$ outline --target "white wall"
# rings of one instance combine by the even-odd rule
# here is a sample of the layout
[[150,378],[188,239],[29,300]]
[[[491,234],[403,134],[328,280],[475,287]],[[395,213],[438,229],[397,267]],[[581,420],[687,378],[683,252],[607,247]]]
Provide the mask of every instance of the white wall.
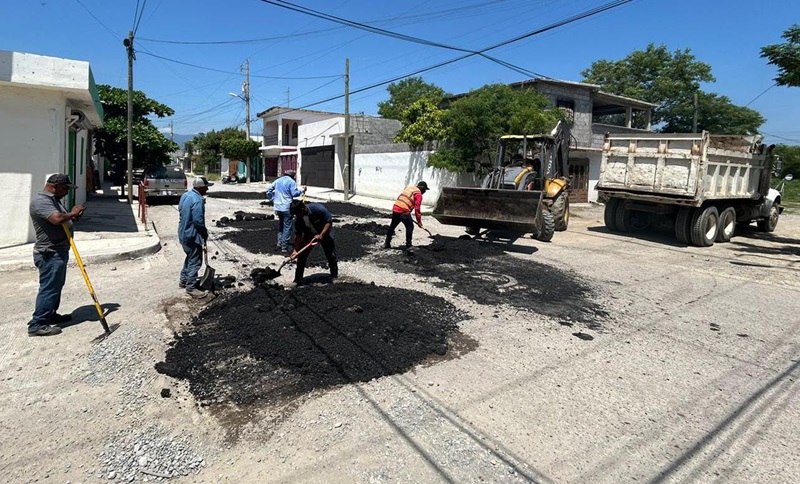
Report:
[[442,186],[476,186],[480,183],[471,175],[459,175],[446,170],[428,167],[427,162],[430,151],[403,151],[390,153],[370,153],[356,154],[354,161],[354,193],[358,195],[390,200],[394,200],[405,187],[424,181],[429,185],[429,191],[422,197],[425,205],[433,206],[438,198]]
[[65,128],[66,104],[64,95],[56,91],[13,87],[0,85],[0,164],[0,191],[3,195],[3,201],[0,205],[0,219],[5,220],[4,228],[0,233],[0,248],[35,241],[35,236],[29,216],[29,203],[33,195],[42,189],[49,174],[65,171]]

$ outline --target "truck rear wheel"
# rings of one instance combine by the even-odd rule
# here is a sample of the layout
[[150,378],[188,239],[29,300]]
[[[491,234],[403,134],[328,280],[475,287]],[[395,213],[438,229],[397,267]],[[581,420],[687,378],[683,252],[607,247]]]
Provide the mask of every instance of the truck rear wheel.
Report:
[[675,234],[678,241],[685,244],[691,243],[690,233],[691,217],[693,209],[689,207],[681,207],[676,215],[675,224]]
[[539,233],[536,238],[541,241],[548,242],[552,240],[555,230],[555,223],[554,218],[552,213],[547,210],[542,209],[542,225]]
[[570,214],[569,203],[569,198],[567,193],[562,193],[553,203],[551,210],[554,216],[555,226],[555,231],[566,231],[568,227]]
[[729,242],[732,238],[734,234],[736,225],[736,213],[734,208],[728,205],[719,215],[719,227],[716,239],[716,242],[720,242],[722,243]]
[[717,236],[719,225],[719,214],[716,207],[711,206],[704,208],[695,208],[691,224],[691,231],[690,233],[692,244],[699,247],[708,247],[713,245]]
[[611,231],[617,231],[616,218],[617,207],[621,201],[616,198],[610,198],[606,203],[604,213],[604,222],[607,228]]
[[763,232],[773,232],[775,229],[779,220],[780,212],[777,205],[773,204],[770,209],[768,218],[761,220],[757,222],[758,229]]

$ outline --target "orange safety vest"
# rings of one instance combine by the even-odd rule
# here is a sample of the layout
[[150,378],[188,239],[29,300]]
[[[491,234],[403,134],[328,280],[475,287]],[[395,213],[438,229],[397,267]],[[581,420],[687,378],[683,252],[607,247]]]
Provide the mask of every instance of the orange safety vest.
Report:
[[414,198],[414,193],[421,193],[421,190],[416,186],[409,186],[404,189],[398,197],[393,206],[400,208],[406,213],[410,213],[415,207]]

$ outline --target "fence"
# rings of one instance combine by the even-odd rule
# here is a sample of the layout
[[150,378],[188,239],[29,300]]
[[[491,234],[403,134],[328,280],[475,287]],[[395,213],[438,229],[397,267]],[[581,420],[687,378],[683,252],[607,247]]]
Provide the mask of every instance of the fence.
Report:
[[138,195],[139,213],[139,217],[143,225],[147,225],[147,210],[146,195],[144,185],[140,183],[138,186]]

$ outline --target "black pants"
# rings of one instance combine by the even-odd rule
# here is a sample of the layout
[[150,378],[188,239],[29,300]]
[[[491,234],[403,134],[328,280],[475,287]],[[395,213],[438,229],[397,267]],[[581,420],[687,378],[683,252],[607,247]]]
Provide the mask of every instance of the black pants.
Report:
[[[338,277],[338,261],[333,237],[329,234],[322,239],[321,244],[329,265],[331,276],[334,278]],[[296,260],[296,268],[294,282],[299,283],[302,281],[306,264],[309,256],[314,247],[312,246],[300,254]],[[312,241],[313,235],[303,237],[302,248]]]
[[414,226],[411,213],[406,213],[392,212],[392,218],[386,238],[385,245],[390,245],[391,240],[395,232],[396,227],[402,222],[405,228],[406,242],[406,247],[411,247],[412,243],[412,238]]

